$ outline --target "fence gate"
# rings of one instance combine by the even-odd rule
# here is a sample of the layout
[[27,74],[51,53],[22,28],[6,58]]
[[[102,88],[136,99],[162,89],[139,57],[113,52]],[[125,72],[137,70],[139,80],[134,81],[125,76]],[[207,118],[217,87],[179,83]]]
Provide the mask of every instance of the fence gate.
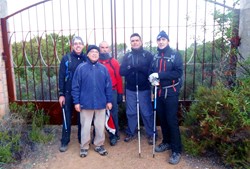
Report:
[[[142,36],[144,48],[154,53],[156,52],[156,36],[161,30],[165,30],[170,38],[170,46],[181,52],[184,62],[184,72],[182,92],[180,96],[180,107],[189,105],[193,98],[193,94],[198,85],[212,86],[216,81],[217,73],[227,61],[223,59],[225,55],[230,55],[230,45],[227,45],[227,35],[226,28],[231,27],[231,22],[218,22],[218,11],[223,21],[229,12],[236,11],[234,8],[228,10],[227,5],[224,0],[221,5],[202,0],[129,0],[44,0],[20,10],[6,17],[1,19],[2,32],[3,39],[7,78],[9,101],[19,103],[34,102],[38,108],[42,108],[50,114],[51,124],[59,124],[62,122],[61,111],[58,101],[58,73],[60,61],[63,55],[70,51],[70,44],[71,38],[75,35],[81,36],[85,42],[85,51],[88,44],[99,44],[103,39],[111,43],[113,55],[120,61],[126,51],[130,50],[130,45],[129,38],[132,33],[137,32]],[[231,79],[234,68],[230,67],[231,72],[229,73]],[[225,72],[229,71],[224,65]],[[73,118],[76,119],[75,113]]]

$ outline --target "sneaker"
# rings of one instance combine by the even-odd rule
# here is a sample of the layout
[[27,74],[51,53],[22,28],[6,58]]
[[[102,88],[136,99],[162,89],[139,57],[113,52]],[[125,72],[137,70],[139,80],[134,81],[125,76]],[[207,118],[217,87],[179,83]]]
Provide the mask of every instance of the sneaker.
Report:
[[62,144],[59,149],[60,152],[66,152],[68,148],[68,145],[66,145]]
[[81,149],[80,152],[80,157],[82,157],[82,158],[87,156],[88,154],[88,149]]
[[117,142],[117,141],[116,137],[112,137],[110,140],[110,144],[111,146],[115,146]]
[[170,155],[169,163],[174,165],[179,163],[179,162],[181,158],[181,154],[179,153],[173,152],[171,156]]
[[129,142],[133,140],[134,138],[135,140],[135,136],[131,135],[127,135],[124,140],[125,142]]
[[103,146],[97,146],[96,148],[95,146],[95,151],[100,154],[100,155],[105,156],[109,153],[107,151]]
[[170,149],[170,145],[167,143],[160,143],[159,145],[155,147],[155,152],[162,152]]

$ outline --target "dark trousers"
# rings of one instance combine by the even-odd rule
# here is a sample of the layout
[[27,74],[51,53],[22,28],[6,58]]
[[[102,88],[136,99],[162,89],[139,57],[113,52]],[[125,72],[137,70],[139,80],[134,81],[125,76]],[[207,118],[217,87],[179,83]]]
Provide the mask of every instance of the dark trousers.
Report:
[[172,151],[172,152],[181,153],[182,149],[180,133],[179,129],[177,113],[178,111],[178,96],[169,96],[165,99],[164,97],[158,97],[157,100],[157,113],[158,117],[160,120],[161,129],[163,137],[163,138],[162,142],[170,144]]
[[[72,98],[71,93],[66,93],[65,98],[65,113],[67,128],[67,133],[66,131],[64,123],[64,120],[63,122],[62,133],[61,144],[66,145],[70,142],[71,126],[72,117],[72,113],[74,109],[73,99]],[[78,133],[78,140],[80,144],[81,134],[81,129],[80,118],[80,114],[81,113],[77,112],[77,117]]]

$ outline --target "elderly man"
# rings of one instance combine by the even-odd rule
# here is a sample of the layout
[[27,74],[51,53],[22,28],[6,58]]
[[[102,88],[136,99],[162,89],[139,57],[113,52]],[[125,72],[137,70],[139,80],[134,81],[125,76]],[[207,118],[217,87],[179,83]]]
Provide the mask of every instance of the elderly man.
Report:
[[92,119],[94,124],[95,130],[95,137],[93,143],[95,147],[95,151],[104,156],[108,154],[107,150],[104,148],[105,136],[105,110],[108,109],[108,110],[112,109],[112,85],[108,71],[105,66],[104,66],[98,62],[100,49],[94,45],[89,45],[87,52],[87,59],[86,63],[80,64],[76,70],[73,78],[72,89],[73,103],[74,101],[76,111],[80,112],[81,126],[81,138],[80,153],[80,157],[87,157],[90,141],[90,135]]

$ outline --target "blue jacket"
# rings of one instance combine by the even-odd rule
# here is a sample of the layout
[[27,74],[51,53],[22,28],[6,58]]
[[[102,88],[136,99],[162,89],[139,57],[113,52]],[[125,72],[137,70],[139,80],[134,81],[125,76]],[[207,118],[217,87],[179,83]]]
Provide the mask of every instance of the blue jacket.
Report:
[[84,63],[80,64],[77,68],[74,75],[72,83],[72,92],[71,92],[73,99],[73,103],[76,104],[80,104],[82,110],[83,109],[105,109],[107,103],[111,103],[112,101],[112,85],[108,71],[105,66],[101,64],[98,62],[92,63],[89,59]]
[[183,62],[180,53],[172,49],[168,46],[166,48],[162,49],[156,49],[158,50],[158,54],[154,56],[154,59],[151,66],[151,73],[158,72],[160,81],[160,91],[159,91],[161,96],[169,96],[178,95],[182,84],[181,78],[183,74]]
[[120,68],[120,74],[121,76],[125,76],[126,84],[126,89],[128,89],[132,91],[136,91],[136,85],[138,85],[138,90],[142,91],[151,89],[150,83],[148,80],[149,72],[151,63],[153,59],[153,55],[149,52],[145,50],[142,48],[138,49],[132,49],[132,51],[126,54],[123,58]]

